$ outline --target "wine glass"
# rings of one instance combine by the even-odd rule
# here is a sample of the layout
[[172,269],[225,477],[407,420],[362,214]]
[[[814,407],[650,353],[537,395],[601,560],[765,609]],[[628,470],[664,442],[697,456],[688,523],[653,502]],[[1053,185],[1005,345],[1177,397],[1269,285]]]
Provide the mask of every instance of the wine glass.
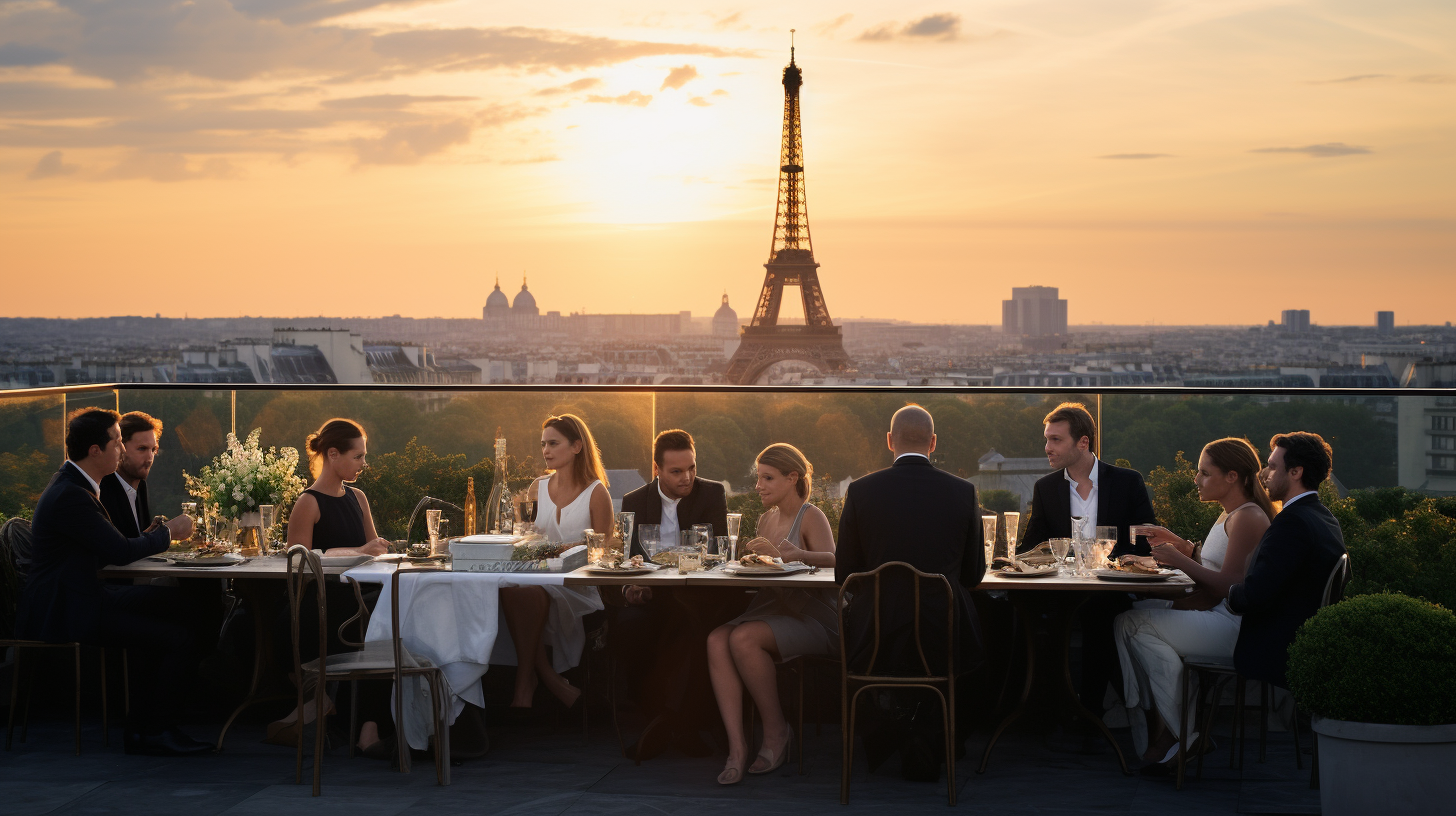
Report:
[[630,549],[635,522],[635,513],[630,511],[623,511],[615,514],[615,519],[619,541],[621,545],[620,549],[625,552]]
[[1003,514],[1006,543],[1008,553],[1015,553],[1017,548],[1019,532],[1019,525],[1020,513],[1015,511],[1008,511]]
[[643,552],[649,560],[653,560],[660,548],[661,540],[661,525],[655,524],[644,524],[637,526],[638,538]]
[[729,555],[736,558],[737,554],[737,544],[740,532],[742,517],[742,513],[730,513],[726,515],[727,535],[730,545]]
[[[983,514],[981,518],[983,526],[983,540],[988,566],[994,555],[997,527],[997,517],[992,514]],[[1008,558],[1014,563],[1015,553],[1008,551]]]
[[1057,559],[1057,568],[1059,572],[1066,572],[1065,561],[1068,553],[1072,546],[1072,539],[1068,538],[1053,538],[1048,540],[1053,553]]

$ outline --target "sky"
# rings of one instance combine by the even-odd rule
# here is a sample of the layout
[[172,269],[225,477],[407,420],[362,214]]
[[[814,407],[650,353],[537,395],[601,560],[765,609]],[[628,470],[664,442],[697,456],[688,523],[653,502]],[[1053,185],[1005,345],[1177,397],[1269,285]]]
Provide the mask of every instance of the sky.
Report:
[[193,315],[387,315],[477,317],[496,279],[513,295],[524,276],[543,311],[713,313],[723,293],[746,319],[761,287],[771,240],[789,29],[797,29],[809,222],[828,307],[834,317],[995,324],[1012,286],[1059,286],[1073,324],[1262,324],[1286,308],[1307,308],[1316,324],[1373,324],[1375,310],[1395,310],[1398,325],[1456,320],[1456,6],[1446,0],[1108,0],[700,3],[418,0],[0,0],[0,263],[4,316]]

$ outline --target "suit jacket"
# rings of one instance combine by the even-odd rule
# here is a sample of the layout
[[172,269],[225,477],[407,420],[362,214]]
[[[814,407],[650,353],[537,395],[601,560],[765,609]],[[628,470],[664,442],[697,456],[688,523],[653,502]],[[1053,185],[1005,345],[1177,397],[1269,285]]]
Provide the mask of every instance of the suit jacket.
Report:
[[[1142,476],[1135,470],[1113,466],[1099,459],[1096,465],[1098,469],[1098,525],[1118,527],[1118,542],[1111,553],[1115,557],[1125,554],[1152,555],[1146,542],[1135,546],[1129,535],[1129,526],[1136,524],[1156,524],[1157,520]],[[1034,488],[1030,520],[1019,542],[1018,551],[1028,550],[1050,538],[1071,538],[1071,483],[1067,479],[1063,468],[1037,480]]]
[[[715,536],[727,534],[727,510],[725,489],[721,483],[696,478],[692,490],[677,505],[677,519],[680,530],[689,530],[693,524],[712,524]],[[622,511],[635,513],[631,547],[628,555],[638,554],[646,558],[647,554],[641,545],[638,532],[643,524],[662,524],[662,503],[657,480],[655,479],[644,486],[625,495],[622,500]]]
[[[978,620],[969,591],[982,581],[986,568],[980,507],[974,484],[938,469],[923,457],[907,455],[897,459],[894,465],[856,480],[849,485],[839,524],[835,573],[836,581],[842,584],[852,573],[867,571],[891,561],[904,561],[924,572],[943,574],[950,582],[955,596],[956,672],[971,671],[983,660]],[[881,647],[874,668],[867,665],[873,638],[873,599],[869,583],[860,583],[845,613],[845,656],[856,671],[923,672],[914,638],[913,584],[902,581],[881,586]],[[921,640],[932,670],[942,670],[935,662],[946,633],[938,624],[946,618],[939,583],[921,586]]]
[[55,474],[37,504],[32,521],[34,544],[29,571],[18,609],[17,631],[20,637],[56,642],[95,642],[107,603],[107,593],[98,573],[104,566],[126,564],[167,549],[171,534],[164,526],[138,537],[125,537],[112,522],[84,474],[69,462]]
[[1327,581],[1340,556],[1346,552],[1341,529],[1333,514],[1314,496],[1307,496],[1283,508],[1264,533],[1243,583],[1231,587],[1228,598],[1230,609],[1243,616],[1234,655],[1236,667],[1245,677],[1268,681],[1285,688],[1286,652],[1300,626],[1318,611]]
[[144,528],[151,525],[151,516],[148,499],[147,482],[141,479],[137,488],[137,497],[135,514],[124,487],[121,476],[117,473],[113,473],[100,480],[101,491],[100,500],[112,522],[127,538],[134,538],[140,536]]

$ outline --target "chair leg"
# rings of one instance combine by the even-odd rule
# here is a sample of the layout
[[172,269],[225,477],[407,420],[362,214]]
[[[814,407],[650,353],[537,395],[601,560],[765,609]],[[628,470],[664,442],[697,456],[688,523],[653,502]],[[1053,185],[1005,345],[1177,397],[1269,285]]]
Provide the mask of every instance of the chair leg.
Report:
[[798,682],[797,697],[797,728],[794,736],[797,741],[798,761],[798,772],[801,776],[805,774],[804,765],[803,736],[804,708],[804,690],[805,680],[804,675],[807,670],[807,664],[800,667],[796,673]]
[[74,752],[78,757],[81,753],[81,692],[82,688],[81,665],[81,651],[80,644],[76,643],[72,648],[73,653],[75,690],[74,695],[74,739],[75,743]]
[[358,679],[350,679],[350,710],[347,755],[351,760],[355,754],[355,744],[358,738],[357,728],[358,694]]
[[1259,740],[1258,762],[1262,764],[1266,761],[1267,737],[1267,729],[1271,698],[1270,688],[1268,682],[1260,680],[1260,717]]
[[1302,752],[1300,740],[1299,713],[1299,708],[1296,702],[1293,708],[1292,726],[1297,770],[1303,770],[1302,757]]
[[109,708],[107,678],[107,669],[106,648],[102,646],[99,651],[101,705],[103,734],[103,746],[109,747]]
[[315,691],[315,699],[316,713],[314,725],[315,731],[314,750],[313,785],[312,796],[317,797],[321,795],[321,774],[324,748],[327,732],[324,702],[327,695],[325,678],[322,674],[322,665],[318,685]]
[[842,739],[841,794],[841,804],[846,806],[849,802],[849,794],[853,756],[853,744],[856,706],[859,690],[855,691],[853,697],[848,693],[848,689],[844,687],[842,695],[841,733]]
[[[1237,737],[1230,749],[1230,767],[1243,770],[1244,742],[1246,734],[1245,716],[1247,680],[1241,676],[1236,678],[1235,711],[1234,719]],[[1237,756],[1237,763],[1235,764],[1235,751]]]
[[[302,767],[304,747],[304,730],[302,725],[300,724],[299,738],[296,748],[295,780],[294,784],[302,784]],[[296,680],[298,685],[296,710],[299,721],[302,724],[304,707],[304,697],[303,690],[307,681],[305,677],[300,677]]]
[[11,750],[15,716],[19,701],[19,690],[22,679],[21,670],[21,657],[24,650],[19,645],[12,648],[14,655],[14,660],[12,666],[12,670],[10,702],[7,714],[7,725],[5,743],[5,751]]
[[124,717],[129,717],[130,711],[129,678],[129,657],[127,649],[122,649],[122,679],[124,712]]
[[946,771],[947,781],[948,806],[954,807],[956,803],[954,736],[953,726],[954,720],[953,694],[954,678],[952,677],[948,683],[949,700],[945,696],[941,696]]

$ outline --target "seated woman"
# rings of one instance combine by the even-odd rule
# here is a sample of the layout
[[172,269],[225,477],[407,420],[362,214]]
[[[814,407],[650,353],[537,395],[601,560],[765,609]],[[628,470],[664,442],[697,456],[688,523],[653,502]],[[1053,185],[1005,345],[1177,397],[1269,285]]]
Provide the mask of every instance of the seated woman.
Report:
[[[349,419],[333,418],[306,438],[310,470],[315,480],[297,499],[289,515],[287,543],[325,552],[330,556],[381,555],[388,551],[387,542],[377,535],[365,493],[347,484],[356,480],[366,467],[367,439],[361,426]],[[363,721],[357,744],[367,757],[389,759],[393,746],[381,738],[381,726],[389,727],[388,685],[379,681],[360,684],[360,711]],[[357,649],[340,641],[339,626],[359,611],[351,585],[332,580],[326,583],[326,608],[329,624],[327,652],[333,654]],[[300,608],[300,658],[305,662],[318,658],[318,644],[305,634],[318,630],[316,607],[306,597]],[[301,732],[297,710],[269,726],[267,742],[295,745]],[[365,605],[372,609],[378,595],[378,588],[364,593]],[[311,722],[315,706],[311,701],[304,706],[304,722]],[[288,646],[291,636],[283,636],[278,642]],[[362,641],[364,633],[360,630],[351,639]],[[291,650],[283,663],[292,664]],[[288,625],[288,613],[282,615],[283,624]]]
[[[1148,762],[1166,763],[1176,756],[1183,711],[1180,693],[1183,655],[1233,656],[1241,619],[1229,610],[1226,600],[1230,586],[1241,582],[1255,549],[1275,512],[1258,475],[1262,465],[1253,447],[1245,439],[1225,438],[1206,445],[1199,459],[1196,482],[1200,500],[1219,503],[1224,511],[1210,530],[1197,561],[1192,558],[1194,546],[1163,527],[1147,527],[1155,563],[1182,570],[1197,583],[1197,591],[1177,601],[1139,601],[1134,609],[1117,616],[1114,629],[1124,680],[1124,696],[1131,712],[1149,712],[1144,729],[1133,723],[1134,743]],[[1141,558],[1149,566],[1147,557],[1124,556],[1124,561]],[[1195,732],[1187,742],[1192,747],[1198,736]]]
[[[582,693],[559,675],[577,664],[586,641],[582,617],[604,608],[596,587],[532,586],[501,586],[500,605],[515,648],[517,671],[512,708],[531,708],[537,685],[541,683],[564,705],[571,708]],[[548,418],[542,425],[541,450],[549,474],[532,484],[537,504],[536,530],[550,542],[573,543],[582,541],[584,529],[611,531],[613,510],[599,451],[586,423],[577,416],[566,414]]]
[[[742,693],[746,686],[763,718],[764,737],[758,755],[746,772],[758,774],[773,772],[785,763],[792,732],[782,712],[777,689],[776,662],[807,654],[832,654],[838,651],[837,590],[815,589],[761,589],[744,613],[710,633],[707,644],[711,680],[728,737],[729,751],[725,768],[718,778],[720,785],[740,783],[748,760],[742,713]],[[757,456],[757,491],[766,510],[758,520],[757,537],[747,545],[753,552],[832,569],[835,564],[835,542],[829,521],[822,511],[808,503],[813,467],[795,446],[780,443],[769,446]]]

